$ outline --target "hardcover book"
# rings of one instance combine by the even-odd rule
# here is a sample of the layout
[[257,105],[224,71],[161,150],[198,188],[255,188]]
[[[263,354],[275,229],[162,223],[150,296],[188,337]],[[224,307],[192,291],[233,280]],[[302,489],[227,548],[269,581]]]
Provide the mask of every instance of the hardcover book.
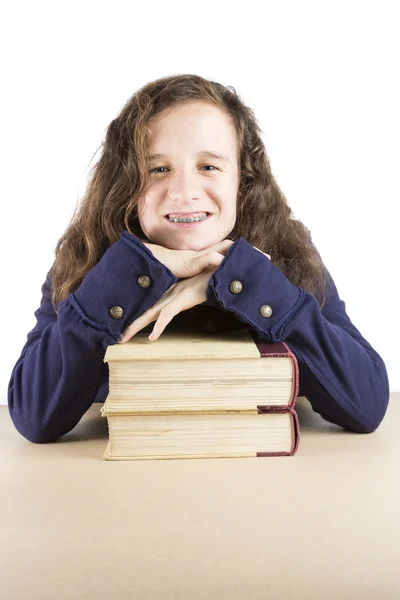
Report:
[[100,414],[108,419],[109,439],[104,458],[108,460],[128,460],[177,458],[256,457],[293,455],[297,450],[300,437],[298,419],[294,407],[298,392],[298,362],[286,342],[276,343],[263,340],[254,332],[243,330],[214,333],[192,331],[178,332],[165,330],[158,340],[150,343],[147,333],[139,332],[125,344],[118,344],[108,347],[104,359],[109,365],[109,392]]

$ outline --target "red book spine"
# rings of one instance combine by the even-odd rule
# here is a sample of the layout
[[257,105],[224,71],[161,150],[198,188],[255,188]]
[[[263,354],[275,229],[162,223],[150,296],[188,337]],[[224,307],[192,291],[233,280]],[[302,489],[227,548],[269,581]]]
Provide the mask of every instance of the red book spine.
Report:
[[299,376],[298,361],[288,345],[284,342],[269,342],[258,338],[256,333],[250,332],[251,335],[260,353],[260,357],[285,357],[291,359],[293,368],[292,387],[288,404],[271,406],[269,405],[257,405],[257,410],[259,414],[268,413],[290,413],[292,433],[292,449],[288,452],[277,452],[273,453],[257,452],[257,457],[276,456],[289,456],[294,454],[298,450],[300,439],[300,432],[298,418],[297,414],[294,408],[299,389]]

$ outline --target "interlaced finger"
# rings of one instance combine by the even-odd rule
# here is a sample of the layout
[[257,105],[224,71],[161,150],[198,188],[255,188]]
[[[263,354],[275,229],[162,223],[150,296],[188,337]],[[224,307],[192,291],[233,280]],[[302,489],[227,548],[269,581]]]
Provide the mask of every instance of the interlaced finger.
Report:
[[169,301],[160,311],[152,332],[149,337],[149,339],[154,340],[158,338],[165,329],[166,327],[177,314],[191,308],[197,304],[195,297],[192,297],[190,288],[186,288],[179,293],[171,297]]

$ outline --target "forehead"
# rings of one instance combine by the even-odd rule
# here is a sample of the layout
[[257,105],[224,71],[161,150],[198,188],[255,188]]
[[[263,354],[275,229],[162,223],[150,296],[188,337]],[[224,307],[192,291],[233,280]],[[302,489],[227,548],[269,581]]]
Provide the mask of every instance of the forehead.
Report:
[[194,145],[204,151],[217,153],[225,156],[234,153],[237,146],[237,137],[232,117],[223,109],[209,102],[201,101],[192,101],[180,103],[165,109],[153,117],[149,123],[149,145],[153,155],[164,155],[174,146],[178,146],[183,144],[189,148]]
[[183,102],[165,109],[153,117],[149,123],[149,127],[153,134],[171,129],[178,123],[182,126],[190,128],[215,127],[222,129],[226,128],[235,134],[232,117],[223,109],[209,102],[201,101],[197,101]]

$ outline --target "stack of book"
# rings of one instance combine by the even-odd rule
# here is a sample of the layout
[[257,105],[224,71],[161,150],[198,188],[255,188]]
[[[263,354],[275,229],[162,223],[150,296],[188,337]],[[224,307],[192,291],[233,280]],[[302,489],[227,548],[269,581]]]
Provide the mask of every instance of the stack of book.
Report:
[[108,346],[104,359],[109,365],[109,392],[100,414],[108,419],[109,441],[103,458],[107,460],[175,459],[190,458],[256,457],[293,455],[297,451],[300,437],[298,419],[294,407],[298,392],[298,362],[286,343],[274,343],[263,340],[248,330],[226,331],[215,334],[204,332],[176,332],[166,329],[155,342],[149,342],[147,333],[139,332],[126,343]]

